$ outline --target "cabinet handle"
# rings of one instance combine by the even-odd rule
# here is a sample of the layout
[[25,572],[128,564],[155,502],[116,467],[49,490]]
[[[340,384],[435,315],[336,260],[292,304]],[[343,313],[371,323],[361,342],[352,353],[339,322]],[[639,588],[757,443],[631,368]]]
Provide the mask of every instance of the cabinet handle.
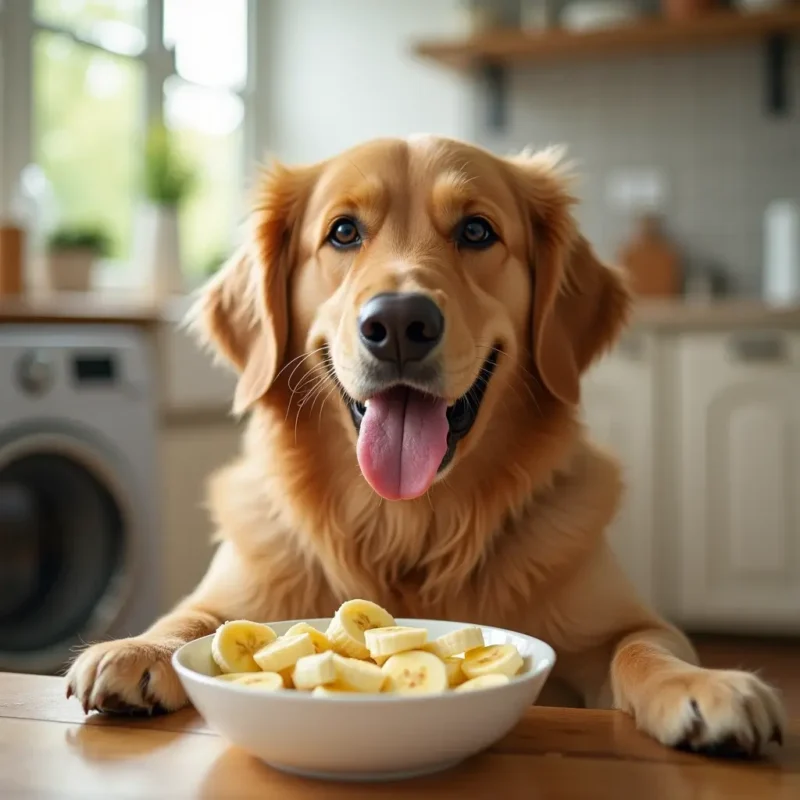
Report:
[[742,335],[732,338],[729,343],[729,348],[735,358],[740,361],[753,362],[773,362],[785,360],[787,356],[786,345],[783,337],[769,334],[765,335],[751,334],[749,335]]

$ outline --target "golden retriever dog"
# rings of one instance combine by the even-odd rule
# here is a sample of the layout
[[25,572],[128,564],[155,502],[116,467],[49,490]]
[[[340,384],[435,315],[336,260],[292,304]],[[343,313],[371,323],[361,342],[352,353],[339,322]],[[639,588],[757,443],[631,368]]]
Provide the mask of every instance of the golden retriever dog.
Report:
[[220,542],[208,571],[193,593],[141,635],[88,647],[70,666],[67,690],[89,711],[176,710],[188,702],[169,660],[178,647],[232,619],[274,620],[329,616],[343,600],[359,597],[377,602],[399,616],[448,619],[516,629],[551,643],[559,657],[541,703],[622,709],[633,716],[638,727],[664,744],[716,752],[727,745],[752,754],[782,737],[784,714],[777,693],[752,673],[704,669],[684,636],[640,601],[610,551],[603,534],[619,506],[622,474],[614,459],[590,443],[579,420],[581,375],[614,342],[626,321],[631,299],[620,274],[600,261],[575,224],[567,176],[553,151],[502,158],[465,143],[434,137],[370,141],[324,162],[302,167],[273,166],[259,179],[245,244],[203,289],[193,320],[209,344],[239,372],[233,409],[250,414],[240,456],[210,479],[209,503]]

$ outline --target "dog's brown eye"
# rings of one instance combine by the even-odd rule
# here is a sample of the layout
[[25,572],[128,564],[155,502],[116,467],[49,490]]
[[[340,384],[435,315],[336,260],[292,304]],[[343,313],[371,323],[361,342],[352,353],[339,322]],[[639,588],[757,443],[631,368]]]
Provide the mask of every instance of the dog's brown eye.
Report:
[[489,246],[497,240],[497,235],[488,221],[481,217],[473,216],[464,219],[457,230],[456,241],[458,245],[475,248],[484,248]]
[[356,246],[361,243],[361,237],[357,225],[354,220],[347,218],[341,218],[335,221],[327,238],[335,247],[344,248]]

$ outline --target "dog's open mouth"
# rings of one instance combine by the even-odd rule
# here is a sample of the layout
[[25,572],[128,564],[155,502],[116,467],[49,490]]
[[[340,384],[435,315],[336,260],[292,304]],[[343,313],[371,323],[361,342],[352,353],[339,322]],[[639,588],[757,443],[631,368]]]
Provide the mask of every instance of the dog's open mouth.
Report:
[[376,394],[363,404],[345,396],[358,436],[357,454],[362,473],[375,491],[384,498],[392,500],[411,499],[425,493],[453,457],[457,443],[469,433],[477,417],[488,385],[497,363],[498,349],[493,349],[469,390],[450,406],[441,398],[404,384],[398,384]]

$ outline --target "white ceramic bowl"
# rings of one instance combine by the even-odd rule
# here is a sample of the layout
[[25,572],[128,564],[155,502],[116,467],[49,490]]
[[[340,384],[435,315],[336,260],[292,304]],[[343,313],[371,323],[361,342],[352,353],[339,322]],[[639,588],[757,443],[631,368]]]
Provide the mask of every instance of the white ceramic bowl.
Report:
[[[391,780],[412,777],[445,769],[485,749],[508,733],[538,696],[556,660],[553,648],[536,638],[497,628],[481,626],[486,644],[514,644],[524,658],[524,669],[509,684],[479,691],[413,697],[392,695],[344,694],[326,698],[292,690],[262,693],[213,678],[219,672],[210,654],[212,635],[189,643],[174,653],[173,664],[189,697],[209,726],[224,738],[279,770],[310,777],[339,780]],[[398,618],[397,624],[427,628],[429,640],[463,627],[465,623]],[[279,636],[297,621],[269,623]],[[322,632],[328,627],[329,619],[306,620]]]

